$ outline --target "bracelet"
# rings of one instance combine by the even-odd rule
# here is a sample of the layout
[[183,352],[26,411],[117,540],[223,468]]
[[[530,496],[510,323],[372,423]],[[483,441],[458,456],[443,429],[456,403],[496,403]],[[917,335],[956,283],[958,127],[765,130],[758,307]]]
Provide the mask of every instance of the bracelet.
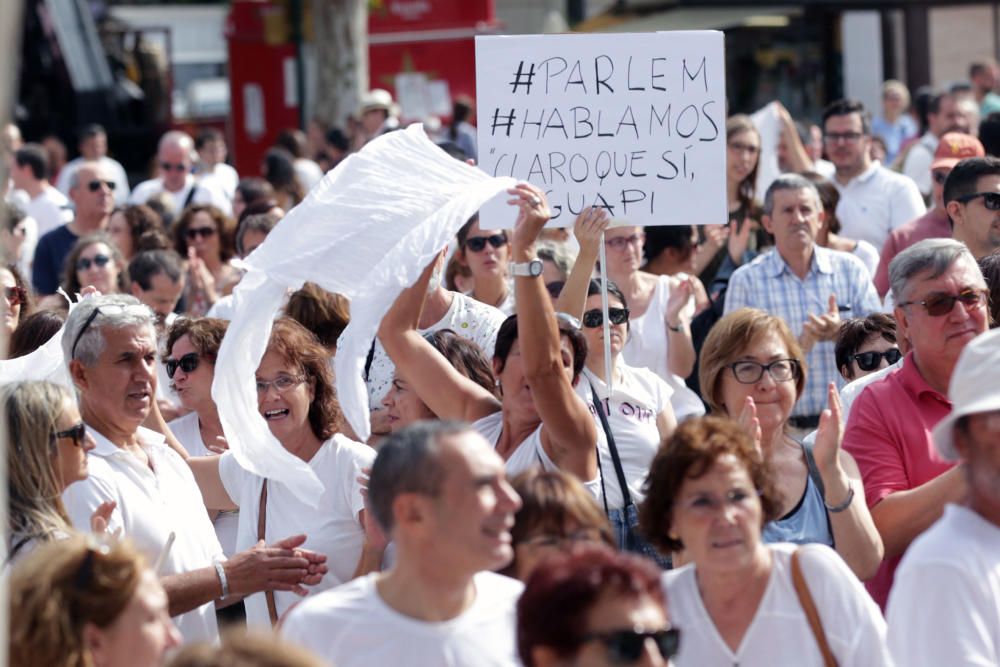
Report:
[[667,329],[671,331],[677,332],[681,332],[682,330],[682,326],[683,325],[679,324],[676,326],[672,326],[668,323],[670,322],[665,322]]
[[227,577],[225,572],[222,560],[217,560],[213,563],[216,570],[221,586],[222,594],[219,599],[224,601],[230,594]]
[[829,505],[824,498],[824,504],[829,513],[839,513],[845,511],[851,504],[855,495],[854,488],[849,485],[849,491],[845,500],[838,505],[834,506]]

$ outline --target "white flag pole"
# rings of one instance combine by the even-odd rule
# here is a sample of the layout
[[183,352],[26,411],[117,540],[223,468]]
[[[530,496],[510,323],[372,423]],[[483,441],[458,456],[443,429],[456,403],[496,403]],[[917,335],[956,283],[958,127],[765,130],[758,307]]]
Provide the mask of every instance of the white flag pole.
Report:
[[602,231],[599,246],[599,252],[601,288],[602,325],[603,329],[605,381],[608,391],[608,399],[610,404],[613,380],[612,375],[612,364],[610,343],[611,339],[610,329],[607,281],[607,269],[605,236]]

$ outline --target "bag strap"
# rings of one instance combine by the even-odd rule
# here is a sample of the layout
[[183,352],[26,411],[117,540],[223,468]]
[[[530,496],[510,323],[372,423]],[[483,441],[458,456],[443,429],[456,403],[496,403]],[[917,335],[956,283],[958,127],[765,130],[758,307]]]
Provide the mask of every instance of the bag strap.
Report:
[[[257,530],[257,534],[258,540],[265,540],[266,514],[267,490],[267,479],[264,479],[261,492],[259,504],[259,512]],[[264,590],[268,612],[270,619],[272,628],[277,624],[278,618],[275,599],[273,590]]]
[[190,206],[198,189],[197,180],[192,185],[191,189],[186,197],[183,205],[181,210],[183,210]]
[[798,442],[802,449],[807,467],[808,474],[819,491],[822,497],[825,498],[825,487],[820,473],[814,457],[813,449],[813,445],[805,442]]
[[804,611],[810,627],[819,647],[825,667],[837,667],[837,662],[831,650],[825,634],[819,614],[803,574],[799,557],[802,550],[798,549],[792,554],[791,563],[792,581],[801,606]]
[[[609,449],[624,502],[624,507],[632,506],[632,499],[627,484],[620,458],[614,438],[604,410],[593,383],[590,383],[594,405],[601,422],[602,427],[605,433]],[[603,485],[603,473],[601,476]]]

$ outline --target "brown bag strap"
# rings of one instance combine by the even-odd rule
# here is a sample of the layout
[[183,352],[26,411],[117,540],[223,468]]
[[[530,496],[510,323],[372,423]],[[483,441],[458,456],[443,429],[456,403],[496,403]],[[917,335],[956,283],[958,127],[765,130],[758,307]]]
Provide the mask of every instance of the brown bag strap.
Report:
[[791,562],[792,581],[801,606],[804,611],[823,658],[825,667],[837,667],[837,662],[831,650],[826,637],[819,614],[803,574],[799,557],[801,551],[797,549],[792,555]]
[[[260,498],[257,532],[258,540],[262,540],[266,541],[265,537],[266,517],[267,487],[267,481],[266,478],[263,482]],[[274,594],[273,590],[264,590],[269,615],[272,627],[277,624],[278,618]]]

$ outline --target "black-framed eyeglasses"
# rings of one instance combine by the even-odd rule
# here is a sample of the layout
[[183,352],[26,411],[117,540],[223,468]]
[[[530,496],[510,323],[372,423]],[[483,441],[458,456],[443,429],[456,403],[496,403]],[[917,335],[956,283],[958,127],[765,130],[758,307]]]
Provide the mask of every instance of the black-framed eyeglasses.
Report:
[[881,363],[881,359],[885,359],[889,365],[896,364],[902,357],[902,352],[897,348],[891,348],[882,352],[876,351],[870,351],[851,355],[850,359],[856,361],[860,369],[864,371],[872,371],[878,369]]
[[4,289],[4,295],[11,306],[25,304],[27,299],[27,291],[25,288],[18,286],[9,286]]
[[677,654],[680,643],[680,630],[675,628],[647,631],[641,628],[622,630],[600,633],[589,633],[583,636],[583,642],[599,641],[606,647],[611,664],[624,665],[636,664],[642,657],[647,639],[652,639],[664,659],[669,659]]
[[217,231],[214,227],[205,227],[195,228],[191,227],[185,231],[185,235],[188,240],[193,240],[199,236],[206,239],[215,235]]
[[116,182],[108,180],[95,179],[88,182],[87,187],[90,192],[96,192],[100,190],[102,186],[107,186],[109,190],[114,191],[116,187]]
[[826,133],[824,136],[824,141],[833,144],[840,142],[855,143],[865,136],[863,133],[857,132],[845,132],[843,133]]
[[984,207],[990,211],[996,211],[1000,210],[1000,192],[981,192],[962,195],[954,200],[964,204],[981,197],[983,198]]
[[478,236],[468,237],[465,242],[465,247],[473,252],[477,253],[483,251],[488,242],[494,249],[499,249],[507,244],[508,240],[505,234],[497,234],[488,236]]
[[956,301],[961,302],[969,311],[987,303],[988,294],[985,290],[970,288],[963,291],[956,295],[940,294],[934,294],[923,300],[906,301],[897,304],[901,307],[912,305],[919,305],[924,307],[928,314],[933,317],[945,316],[952,312]]
[[84,443],[86,435],[86,428],[85,423],[81,422],[64,431],[54,432],[52,436],[53,441],[65,438],[72,438],[74,446],[82,447]]
[[181,356],[179,359],[169,358],[165,361],[165,367],[168,378],[173,379],[178,368],[187,373],[191,373],[198,368],[200,360],[198,353],[193,352]]
[[172,163],[164,161],[160,161],[159,165],[162,171],[188,171],[188,167],[182,163]]
[[728,365],[732,371],[737,381],[743,384],[754,384],[761,380],[766,370],[775,382],[786,382],[798,379],[800,372],[799,361],[792,359],[779,359],[766,364],[762,364],[758,362],[747,360],[739,361]]
[[[584,327],[589,328],[594,328],[602,326],[603,322],[603,313],[601,309],[592,309],[584,312],[582,322]],[[628,322],[630,312],[628,308],[608,307],[609,322],[614,325],[620,325]]]
[[79,258],[76,263],[76,271],[85,271],[90,269],[93,264],[98,268],[102,268],[110,262],[110,256],[103,254],[98,254],[91,258]]

